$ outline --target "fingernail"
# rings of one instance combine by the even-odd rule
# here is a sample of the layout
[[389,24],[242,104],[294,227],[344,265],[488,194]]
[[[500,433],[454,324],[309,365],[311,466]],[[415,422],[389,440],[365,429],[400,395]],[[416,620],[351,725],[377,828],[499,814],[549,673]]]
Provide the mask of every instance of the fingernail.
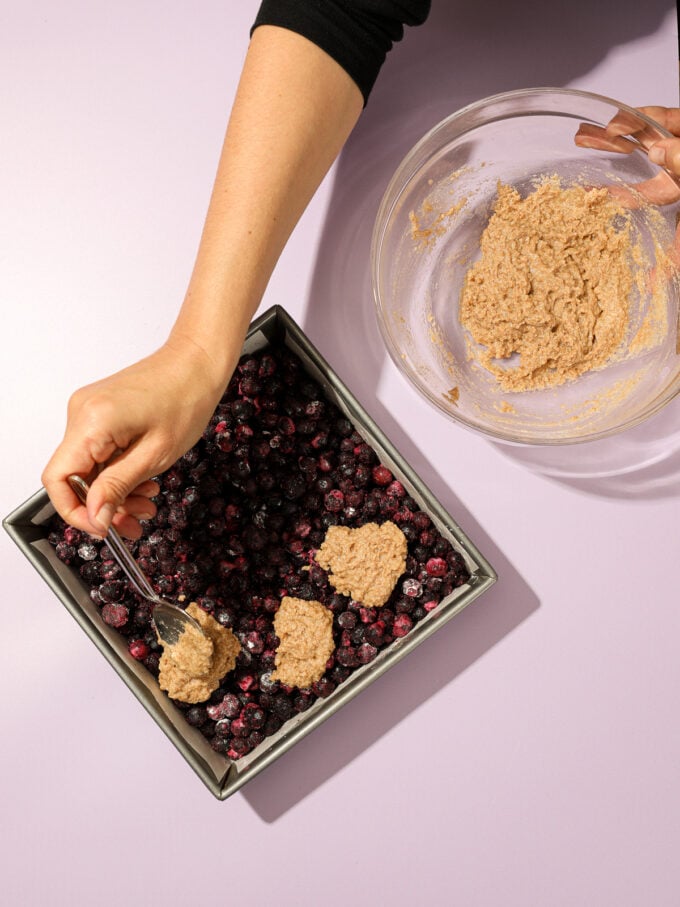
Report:
[[99,510],[94,519],[95,523],[105,532],[109,529],[116,509],[111,503],[105,503]]
[[651,162],[659,165],[663,165],[665,161],[665,150],[657,145],[654,145],[649,149],[648,154],[648,158]]

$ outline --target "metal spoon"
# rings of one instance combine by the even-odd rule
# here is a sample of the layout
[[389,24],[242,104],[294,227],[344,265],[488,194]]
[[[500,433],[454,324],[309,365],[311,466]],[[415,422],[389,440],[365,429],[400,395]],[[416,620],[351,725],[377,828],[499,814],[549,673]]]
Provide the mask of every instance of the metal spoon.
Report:
[[[204,636],[206,635],[198,622],[177,605],[162,598],[156,594],[149,581],[133,558],[118,532],[112,525],[105,536],[107,544],[117,562],[138,594],[154,604],[152,618],[162,642],[166,645],[176,644],[185,629],[190,626]],[[81,502],[85,505],[89,488],[86,482],[79,475],[70,475],[67,480]]]

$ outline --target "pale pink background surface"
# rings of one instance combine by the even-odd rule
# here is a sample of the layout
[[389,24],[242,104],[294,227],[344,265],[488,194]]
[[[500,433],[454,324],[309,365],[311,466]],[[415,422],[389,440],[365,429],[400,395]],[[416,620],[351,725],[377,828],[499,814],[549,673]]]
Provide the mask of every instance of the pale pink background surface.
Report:
[[[671,0],[532,3],[435,3],[428,25],[412,32],[387,63],[361,124],[291,239],[262,305],[281,304],[293,315],[499,571],[501,580],[487,595],[236,796],[223,803],[214,800],[4,533],[0,538],[4,611],[0,668],[2,845],[0,849],[1,902],[10,905],[291,905],[453,904],[465,907],[676,907],[680,902],[680,657],[678,506],[680,490],[680,407],[677,403],[649,423],[613,442],[546,454],[500,447],[447,423],[416,396],[385,357],[374,320],[368,282],[368,238],[379,197],[400,157],[425,130],[459,106],[497,91],[532,85],[568,85],[607,94],[631,104],[678,104],[676,15]],[[162,341],[186,287],[221,141],[257,2],[10,2],[0,7],[0,281],[3,317],[0,512],[5,515],[38,488],[41,469],[60,437],[69,392],[141,356]]]

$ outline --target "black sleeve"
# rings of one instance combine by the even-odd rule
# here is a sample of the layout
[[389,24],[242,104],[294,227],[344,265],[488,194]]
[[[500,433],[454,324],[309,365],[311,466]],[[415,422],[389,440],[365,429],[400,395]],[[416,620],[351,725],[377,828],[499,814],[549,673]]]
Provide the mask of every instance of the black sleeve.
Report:
[[394,43],[403,37],[404,27],[422,24],[430,13],[430,0],[263,0],[251,32],[263,24],[284,27],[305,37],[321,48],[343,67],[358,86],[366,102],[386,56]]

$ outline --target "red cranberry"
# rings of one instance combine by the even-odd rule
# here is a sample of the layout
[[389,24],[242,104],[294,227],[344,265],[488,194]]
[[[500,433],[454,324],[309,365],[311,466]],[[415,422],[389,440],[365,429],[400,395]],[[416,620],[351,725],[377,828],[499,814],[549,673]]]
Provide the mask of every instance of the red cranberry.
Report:
[[239,717],[231,721],[230,729],[232,734],[237,737],[247,737],[250,730],[244,720]]
[[327,432],[322,431],[318,433],[312,438],[310,442],[311,446],[315,449],[321,449],[326,447],[328,443],[329,437]]
[[[323,473],[330,473],[334,468],[334,460],[331,454],[321,454],[318,459],[318,464],[319,470]],[[319,490],[323,490],[320,487]]]
[[105,603],[101,611],[102,619],[110,626],[116,628],[121,628],[127,623],[129,615],[128,609],[125,605],[118,603]]
[[381,464],[376,466],[372,470],[372,477],[375,484],[381,486],[388,486],[393,480],[393,476],[389,469]]
[[388,486],[386,490],[388,495],[398,498],[402,498],[406,493],[402,483],[397,480],[393,480]]
[[392,626],[392,632],[395,637],[404,637],[412,628],[413,624],[411,619],[407,614],[403,613],[396,617]]
[[436,532],[432,529],[425,529],[420,532],[419,539],[420,544],[426,548],[432,547],[436,541]]
[[236,682],[240,689],[246,691],[256,686],[257,682],[256,678],[252,673],[247,673],[241,675],[236,678]]
[[227,454],[232,451],[234,444],[233,437],[231,431],[227,430],[218,433],[215,437],[215,441],[220,450]]
[[83,538],[83,533],[74,527],[70,526],[65,526],[63,533],[63,540],[69,545],[77,547]]
[[146,642],[141,639],[133,639],[129,642],[128,649],[132,657],[138,660],[143,660],[148,656],[150,649]]
[[403,582],[401,587],[403,594],[412,598],[418,598],[422,593],[422,585],[418,580],[411,578],[406,578]]
[[441,577],[445,575],[448,569],[446,561],[439,557],[432,557],[427,562],[425,566],[428,574],[434,577]]

